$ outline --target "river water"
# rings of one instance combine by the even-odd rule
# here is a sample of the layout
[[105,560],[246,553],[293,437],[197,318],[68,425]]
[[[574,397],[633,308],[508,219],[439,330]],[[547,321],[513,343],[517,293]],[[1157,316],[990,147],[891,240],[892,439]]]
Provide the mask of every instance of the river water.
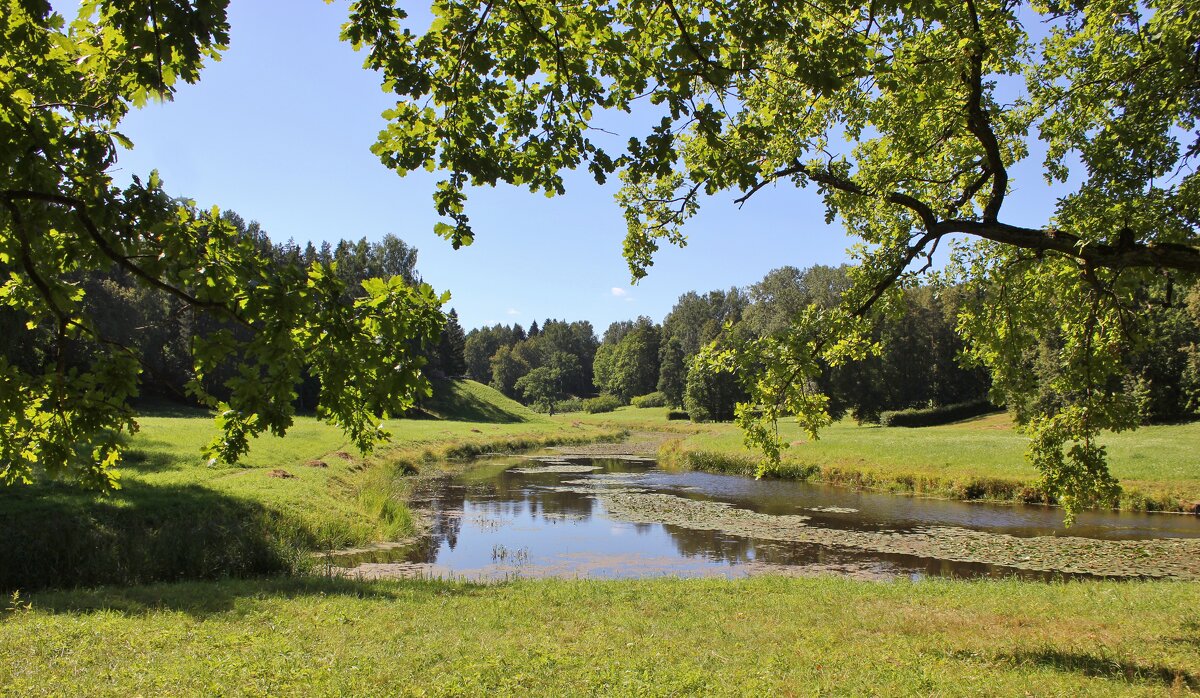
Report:
[[1200,519],[1190,515],[1086,512],[1068,529],[1063,526],[1061,510],[1049,507],[981,504],[898,496],[811,484],[659,469],[651,458],[586,458],[547,456],[501,458],[480,464],[466,474],[425,482],[412,503],[431,521],[429,531],[412,544],[335,556],[331,562],[345,574],[367,578],[421,576],[484,580],[546,576],[619,578],[667,575],[737,577],[760,573],[807,574],[830,573],[866,578],[1015,576],[1036,579],[1107,577],[1200,578]]

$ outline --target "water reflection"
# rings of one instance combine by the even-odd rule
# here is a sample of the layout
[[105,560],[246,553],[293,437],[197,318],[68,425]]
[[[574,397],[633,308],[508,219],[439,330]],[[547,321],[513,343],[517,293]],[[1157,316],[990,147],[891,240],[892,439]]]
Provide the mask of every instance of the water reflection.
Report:
[[1168,538],[1200,538],[1200,524],[1194,516],[1086,512],[1068,532],[1061,525],[1061,511],[1044,507],[971,504],[867,493],[794,482],[767,481],[691,472],[676,473],[659,470],[652,462],[602,459],[570,459],[573,464],[600,466],[593,473],[537,471],[537,462],[515,457],[487,469],[495,475],[481,479],[445,479],[427,482],[415,497],[415,506],[428,512],[429,534],[408,547],[341,557],[334,562],[364,576],[426,575],[493,579],[514,576],[640,577],[664,574],[741,576],[765,572],[804,574],[827,572],[866,577],[954,576],[959,577],[1008,576],[1042,579],[1059,577],[1058,572],[804,542],[755,538],[709,527],[625,520],[606,509],[604,492],[628,491],[664,494],[697,502],[713,502],[761,514],[809,517],[807,525],[824,529],[902,535],[939,526],[1028,538],[1059,535],[1106,540],[1148,540]]

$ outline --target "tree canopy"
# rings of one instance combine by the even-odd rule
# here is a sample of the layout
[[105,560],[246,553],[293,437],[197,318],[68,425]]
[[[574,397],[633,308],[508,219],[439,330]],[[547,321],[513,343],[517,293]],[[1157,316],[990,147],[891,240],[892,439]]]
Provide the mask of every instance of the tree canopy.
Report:
[[[644,276],[661,241],[682,243],[682,227],[707,195],[733,190],[741,202],[777,182],[816,190],[828,213],[863,243],[853,248],[852,283],[835,309],[809,308],[776,334],[712,350],[706,359],[716,368],[740,371],[751,391],[739,414],[751,441],[779,457],[772,422],[792,413],[813,433],[828,422],[825,399],[813,385],[823,362],[836,366],[872,350],[866,314],[887,311],[916,276],[931,269],[940,243],[955,244],[951,274],[969,289],[957,323],[969,358],[990,368],[998,399],[1019,400],[1033,390],[1026,360],[1041,336],[1053,331],[1059,343],[1055,392],[1068,398],[1058,408],[1027,414],[1032,460],[1069,510],[1111,498],[1116,486],[1096,438],[1101,430],[1132,427],[1135,402],[1119,381],[1123,355],[1137,342],[1137,313],[1148,305],[1170,303],[1172,279],[1200,273],[1200,179],[1190,162],[1200,151],[1200,11],[1184,0],[1105,0],[1085,3],[1003,0],[928,0],[912,3],[620,0],[563,4],[539,0],[435,0],[429,29],[412,27],[392,0],[355,2],[344,37],[368,50],[366,62],[398,98],[374,150],[385,164],[401,173],[423,168],[446,172],[434,195],[439,231],[457,246],[473,240],[465,200],[470,186],[505,182],[552,194],[564,191],[563,171],[584,167],[600,182],[617,175],[628,228],[624,251],[634,278]],[[1045,149],[1042,172],[1061,192],[1052,217],[1033,228],[1006,220],[1013,164],[1028,157],[1036,140]],[[626,141],[609,135],[609,113],[636,112],[652,125]]]
[[[138,351],[107,334],[85,300],[88,274],[117,269],[153,292],[174,298],[189,312],[212,317],[213,329],[194,340],[192,394],[217,409],[220,434],[208,449],[214,459],[234,460],[247,450],[250,438],[265,431],[282,434],[292,422],[297,388],[307,374],[318,378],[323,388],[317,415],[339,426],[365,451],[387,436],[380,419],[407,409],[430,386],[421,374],[423,346],[434,341],[445,319],[439,308],[449,298],[405,276],[413,259],[402,243],[387,242],[391,254],[379,270],[353,270],[361,289],[350,288],[330,263],[278,263],[260,251],[257,239],[220,213],[168,195],[157,173],[145,173],[123,188],[111,176],[119,145],[132,146],[117,128],[128,110],[152,99],[169,98],[178,83],[196,81],[204,61],[216,59],[229,39],[225,1],[131,2],[84,0],[76,20],[68,21],[41,0],[0,0],[0,305],[20,319],[22,332],[50,334],[45,361],[12,362],[0,356],[0,483],[28,482],[40,473],[64,476],[102,489],[114,487],[125,435],[137,429],[129,399],[136,394],[141,368]],[[206,376],[228,369],[226,400],[218,400],[205,389]],[[386,278],[364,278],[370,271],[387,271]]]

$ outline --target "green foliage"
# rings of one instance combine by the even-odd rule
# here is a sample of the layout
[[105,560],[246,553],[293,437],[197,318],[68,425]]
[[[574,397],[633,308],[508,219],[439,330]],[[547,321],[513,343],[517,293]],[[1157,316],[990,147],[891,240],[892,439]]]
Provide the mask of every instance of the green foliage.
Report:
[[567,376],[578,371],[578,363],[574,356],[557,351],[546,365],[534,369],[516,381],[514,388],[527,404],[534,404],[542,411],[547,411],[560,400],[564,393],[564,383]]
[[660,349],[660,370],[657,386],[658,392],[663,394],[668,404],[672,406],[682,406],[687,374],[685,359],[680,342],[673,337],[662,342]]
[[903,410],[885,411],[880,414],[879,422],[882,427],[924,427],[950,423],[993,412],[996,408],[986,400],[979,400],[969,402],[923,408],[911,408]]
[[[297,388],[307,374],[319,379],[324,390],[317,414],[343,430],[363,452],[387,437],[381,418],[404,411],[430,388],[421,373],[423,345],[434,340],[444,320],[439,308],[449,297],[397,275],[347,284],[330,264],[276,264],[216,208],[205,210],[167,195],[156,171],[121,190],[111,179],[118,146],[133,146],[116,128],[129,109],[155,97],[169,99],[177,82],[195,82],[204,61],[217,59],[229,39],[224,2],[139,4],[85,1],[70,23],[44,3],[4,0],[0,15],[0,57],[6,82],[0,102],[0,156],[5,174],[0,196],[0,304],[23,322],[25,333],[46,333],[44,366],[0,358],[0,484],[30,483],[42,476],[66,479],[99,489],[114,489],[125,438],[137,429],[130,401],[137,394],[141,360],[137,352],[105,332],[87,300],[86,276],[115,267],[152,292],[170,296],[190,310],[211,317],[215,329],[196,339],[191,349],[195,378],[189,389],[197,400],[216,408],[219,435],[206,449],[214,460],[234,461],[245,454],[250,438],[265,432],[281,435],[292,425]],[[226,395],[215,397],[205,386],[220,373]]]
[[635,397],[631,400],[631,404],[637,408],[651,408],[664,407],[668,406],[666,395],[658,391],[641,396]]
[[734,372],[702,352],[694,359],[688,372],[684,400],[684,409],[694,422],[727,421],[734,419],[739,401],[745,400],[746,394]]
[[610,327],[604,341],[596,351],[593,370],[595,384],[598,389],[616,396],[625,404],[635,396],[655,390],[659,374],[658,364],[660,340],[660,330],[649,318],[641,317],[627,327]]
[[607,412],[612,412],[625,404],[621,399],[612,395],[604,394],[597,397],[583,400],[583,410],[591,414]]
[[[467,337],[464,353],[469,376],[481,373],[487,365],[487,375],[492,386],[508,395],[524,399],[531,404],[535,402],[542,411],[547,411],[555,396],[593,392],[591,370],[596,348],[596,341],[591,324],[585,321],[570,322],[548,319],[537,332],[526,335],[518,324],[511,327],[501,325],[473,330]],[[519,387],[517,382],[539,368],[549,369]],[[537,386],[526,398],[526,387]]]
[[666,418],[669,421],[690,420],[690,416],[687,412],[678,410],[671,410],[667,412]]
[[564,400],[560,400],[553,404],[555,413],[573,413],[585,411],[585,400],[575,397]]
[[432,368],[442,375],[452,378],[465,376],[467,369],[467,365],[464,353],[465,349],[466,336],[458,320],[456,310],[452,309],[446,317],[446,323],[441,332],[434,356]]
[[[727,347],[728,355],[714,360],[742,373],[751,397],[741,417],[749,438],[775,460],[784,444],[773,437],[775,419],[793,413],[811,431],[828,421],[830,407],[817,382],[824,369],[860,359],[875,347],[865,315],[896,305],[902,289],[931,267],[938,244],[957,238],[958,280],[978,307],[964,309],[959,325],[971,359],[992,370],[1002,399],[1025,403],[1033,383],[1012,372],[1036,337],[1061,332],[1063,362],[1055,390],[1069,407],[1027,413],[1031,433],[1055,434],[1030,442],[1050,484],[1069,486],[1067,504],[1108,492],[1098,434],[1131,426],[1136,412],[1119,386],[1128,316],[1146,307],[1137,291],[1159,278],[1200,273],[1200,236],[1193,212],[1200,208],[1200,174],[1186,165],[1200,150],[1195,48],[1200,18],[1184,0],[1113,0],[1078,4],[946,2],[884,7],[818,1],[785,8],[766,2],[587,3],[438,1],[429,29],[415,27],[390,2],[357,2],[344,37],[371,50],[366,61],[398,99],[374,150],[384,163],[402,174],[420,168],[446,172],[434,195],[439,232],[460,246],[474,237],[465,209],[468,187],[505,182],[553,195],[564,192],[563,171],[586,167],[599,184],[616,175],[624,185],[617,197],[629,226],[623,251],[635,279],[645,275],[661,242],[684,243],[682,228],[707,195],[740,191],[739,203],[776,181],[818,190],[830,221],[839,220],[856,240],[854,267],[838,308],[805,314],[768,339]],[[1037,138],[1045,177],[1060,186],[1052,217],[1029,227],[1004,220],[1012,166],[1028,156]],[[624,140],[604,137],[614,113],[648,114],[641,134]]]

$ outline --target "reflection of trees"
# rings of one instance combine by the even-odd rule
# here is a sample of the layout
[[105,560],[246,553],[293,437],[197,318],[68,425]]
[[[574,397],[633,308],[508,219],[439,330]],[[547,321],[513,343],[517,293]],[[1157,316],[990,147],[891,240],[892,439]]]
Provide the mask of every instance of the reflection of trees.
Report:
[[[449,479],[432,482],[418,497],[419,505],[429,511],[430,531],[405,552],[407,562],[436,563],[443,543],[452,551],[457,547],[464,522],[464,511],[472,526],[486,525],[476,519],[519,522],[526,519],[554,525],[566,519],[589,520],[600,505],[592,495],[553,488],[564,480],[583,479],[585,475],[553,473],[519,474],[505,471],[481,484],[465,485]],[[702,530],[673,525],[635,523],[632,528],[644,536],[662,527],[681,556],[732,564],[759,563],[769,565],[835,571],[871,571],[887,574],[970,577],[1015,575],[1040,579],[1051,576],[976,563],[964,563],[905,555],[880,553],[817,544],[753,539],[724,531]],[[734,506],[772,514],[796,514],[795,502],[786,503],[779,497],[726,496],[716,498],[704,493],[667,487],[660,491],[694,500],[727,501]],[[647,466],[619,461],[593,462],[608,465],[607,472],[644,472]],[[839,525],[813,516],[813,525]]]
[[[519,519],[527,515],[534,520],[541,519],[553,524],[565,518],[590,519],[597,504],[592,497],[581,493],[542,488],[536,485],[552,486],[561,482],[562,474],[528,475],[503,472],[483,485],[468,487],[447,479],[430,483],[428,490],[418,494],[419,505],[428,512],[430,527],[428,535],[421,538],[411,549],[406,559],[411,562],[435,563],[443,542],[452,551],[457,545],[468,500],[477,514],[485,518],[503,519]],[[583,476],[571,474],[571,478]]]

